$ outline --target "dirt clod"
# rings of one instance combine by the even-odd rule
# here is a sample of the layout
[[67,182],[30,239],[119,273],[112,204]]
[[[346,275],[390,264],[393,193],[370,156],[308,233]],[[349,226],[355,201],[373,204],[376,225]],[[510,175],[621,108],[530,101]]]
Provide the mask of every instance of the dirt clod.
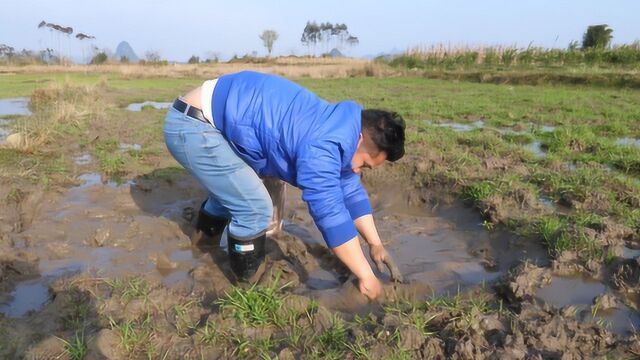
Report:
[[601,294],[594,298],[593,301],[593,305],[597,307],[600,310],[606,310],[616,308],[620,305],[615,295],[608,293],[604,293],[606,294]]
[[611,281],[614,287],[619,290],[634,293],[640,292],[640,256],[633,259],[627,259],[620,263],[614,271],[611,277]]
[[516,302],[530,298],[535,295],[537,288],[547,285],[551,282],[551,271],[546,268],[540,267],[528,262],[524,262],[511,269],[494,285],[497,292],[510,302]]

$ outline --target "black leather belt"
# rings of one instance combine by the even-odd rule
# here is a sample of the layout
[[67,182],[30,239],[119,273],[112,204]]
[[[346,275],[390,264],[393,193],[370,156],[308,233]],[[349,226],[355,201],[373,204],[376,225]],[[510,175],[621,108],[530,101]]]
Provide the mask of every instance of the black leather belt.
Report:
[[176,99],[173,104],[173,108],[189,116],[205,123],[210,124],[210,122],[205,118],[203,113],[201,109],[192,106],[188,104],[180,99]]

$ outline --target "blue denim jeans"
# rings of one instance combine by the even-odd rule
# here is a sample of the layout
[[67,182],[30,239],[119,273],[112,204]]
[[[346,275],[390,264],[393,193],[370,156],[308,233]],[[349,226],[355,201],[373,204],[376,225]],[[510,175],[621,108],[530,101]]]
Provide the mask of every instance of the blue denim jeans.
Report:
[[171,107],[166,116],[164,126],[164,134],[166,145],[172,156],[200,182],[210,194],[204,208],[211,215],[231,219],[228,229],[230,234],[239,239],[252,238],[266,232],[272,218],[273,206],[270,196],[262,181],[252,168],[239,157],[219,130],[213,126],[183,114]]

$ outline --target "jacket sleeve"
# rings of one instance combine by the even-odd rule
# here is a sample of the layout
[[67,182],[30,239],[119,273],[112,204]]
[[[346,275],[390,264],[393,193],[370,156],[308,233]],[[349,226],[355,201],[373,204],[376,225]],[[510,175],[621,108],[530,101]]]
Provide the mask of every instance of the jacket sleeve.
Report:
[[302,191],[302,198],[308,205],[310,213],[328,246],[334,248],[355,237],[357,232],[350,213],[345,204],[341,174],[341,154],[338,144],[308,145],[303,148],[296,163],[297,177],[297,183]]
[[367,193],[360,180],[360,176],[355,173],[350,169],[343,170],[341,181],[341,185],[343,193],[345,205],[350,214],[352,221],[364,215],[372,214],[372,211]]

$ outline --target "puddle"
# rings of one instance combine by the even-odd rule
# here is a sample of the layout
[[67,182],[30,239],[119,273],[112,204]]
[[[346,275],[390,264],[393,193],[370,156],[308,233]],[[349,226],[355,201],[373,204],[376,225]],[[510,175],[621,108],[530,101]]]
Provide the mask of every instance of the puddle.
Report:
[[91,155],[87,153],[83,154],[82,154],[73,158],[75,164],[81,166],[83,166],[91,164],[93,161],[93,159]]
[[615,141],[617,145],[630,146],[640,147],[640,139],[624,137],[625,138],[619,138]]
[[577,170],[577,164],[575,163],[569,162],[565,162],[567,163],[563,163],[563,167],[567,170],[573,172]]
[[170,102],[162,102],[148,101],[144,101],[146,102],[138,103],[132,103],[128,105],[126,109],[129,111],[139,112],[140,111],[145,107],[149,107],[157,109],[167,109],[174,103]]
[[550,198],[543,195],[539,195],[541,196],[538,196],[538,200],[546,207],[551,208],[555,208],[556,206],[556,204],[554,200]]
[[618,334],[627,334],[635,328],[640,327],[640,314],[621,303],[617,309],[609,309],[605,311],[598,311],[594,320],[591,308],[593,303],[593,299],[599,295],[607,292],[608,288],[600,282],[579,277],[564,277],[554,276],[550,285],[542,288],[537,291],[537,297],[545,302],[558,308],[570,305],[576,305],[578,310],[578,316],[583,321],[600,321],[612,331]]
[[537,296],[544,301],[558,308],[573,304],[591,305],[594,298],[600,294],[605,292],[605,285],[596,281],[589,281],[580,277],[573,278],[561,277],[553,277],[551,284],[538,290]]
[[[371,202],[376,216],[376,222],[380,235],[404,276],[412,285],[429,291],[426,295],[431,295],[433,291],[437,293],[455,292],[460,287],[476,285],[492,281],[521,259],[530,259],[534,262],[545,263],[546,252],[541,246],[528,242],[521,242],[512,234],[500,231],[487,231],[481,226],[482,220],[477,212],[459,203],[439,207],[435,212],[418,206],[409,206],[402,200],[407,198],[395,192],[386,194],[372,192]],[[308,215],[302,212],[307,208],[299,198],[299,191],[292,188],[286,198],[295,200],[294,204],[287,204],[288,209],[296,210],[296,219],[285,223],[284,230],[302,239],[310,245],[322,244],[322,237]],[[335,275],[327,274],[322,269],[318,273],[311,273],[306,286],[312,289],[325,289],[338,285]],[[388,274],[377,274],[384,279],[388,279]],[[366,244],[363,249],[368,257]]]
[[547,153],[542,147],[542,145],[540,141],[535,141],[531,143],[524,146],[524,148],[528,150],[533,153],[536,158],[541,159],[546,157]]
[[624,247],[623,250],[623,257],[626,258],[634,258],[640,256],[640,249],[633,249],[628,247]]
[[81,270],[76,266],[68,266],[48,271],[38,278],[23,281],[17,284],[14,290],[9,294],[8,298],[0,304],[0,313],[4,313],[5,316],[13,318],[22,317],[33,311],[37,311],[43,308],[50,300],[49,291],[49,285],[55,280],[63,276],[71,275]]
[[142,148],[143,147],[139,144],[134,144],[120,143],[119,146],[119,150],[122,151],[129,151],[131,150],[136,151],[140,151]]
[[447,122],[435,123],[430,120],[425,120],[425,123],[432,126],[451,128],[453,131],[460,132],[466,132],[471,131],[476,129],[480,129],[485,127],[485,123],[483,120],[479,120],[472,123],[467,123]]
[[100,185],[106,185],[112,187],[129,186],[134,184],[135,182],[131,180],[127,180],[119,181],[111,179],[105,181],[100,173],[87,173],[78,176],[78,179],[82,181],[82,183],[78,188],[85,188]]
[[0,116],[13,115],[32,115],[28,108],[29,98],[25,98],[21,97],[23,98],[18,98],[0,99]]
[[579,313],[580,319],[585,322],[592,321],[599,323],[614,333],[622,335],[631,335],[640,325],[640,313],[623,304],[617,308],[597,311],[596,315],[594,318],[590,308],[584,309]]

